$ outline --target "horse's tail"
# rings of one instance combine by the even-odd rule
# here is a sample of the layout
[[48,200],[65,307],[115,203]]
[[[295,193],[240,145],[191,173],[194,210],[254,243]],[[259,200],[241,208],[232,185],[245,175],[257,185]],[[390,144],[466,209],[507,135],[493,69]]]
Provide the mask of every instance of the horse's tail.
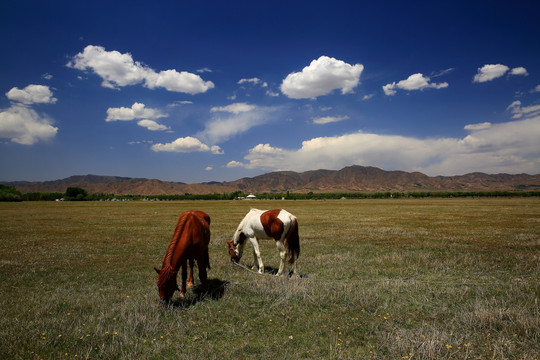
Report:
[[205,257],[204,262],[205,260],[205,266],[207,269],[211,269],[210,264],[209,258],[209,254],[207,250],[205,253]]
[[296,217],[291,216],[291,221],[289,229],[285,239],[286,245],[287,243],[288,254],[290,257],[289,264],[293,264],[296,258],[298,258],[300,254],[300,244],[298,230],[298,223]]

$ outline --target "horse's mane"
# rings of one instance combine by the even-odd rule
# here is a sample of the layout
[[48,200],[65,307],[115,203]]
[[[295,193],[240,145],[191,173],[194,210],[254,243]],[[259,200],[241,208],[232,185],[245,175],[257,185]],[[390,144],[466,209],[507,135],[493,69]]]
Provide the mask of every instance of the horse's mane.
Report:
[[177,224],[171,241],[166,252],[165,257],[163,263],[163,268],[168,267],[172,267],[172,263],[171,263],[173,255],[179,242],[180,236],[188,218],[188,214],[184,213],[179,219]]
[[174,278],[177,272],[169,263],[167,266],[163,266],[159,273],[158,282],[158,287],[160,287],[169,281]]
[[180,235],[187,221],[188,217],[186,213],[185,213],[180,216],[178,221],[171,241],[167,249],[165,257],[163,263],[162,268],[159,274],[158,282],[158,286],[167,282],[172,278],[176,276],[177,270],[173,267],[172,260],[174,254],[180,238]]

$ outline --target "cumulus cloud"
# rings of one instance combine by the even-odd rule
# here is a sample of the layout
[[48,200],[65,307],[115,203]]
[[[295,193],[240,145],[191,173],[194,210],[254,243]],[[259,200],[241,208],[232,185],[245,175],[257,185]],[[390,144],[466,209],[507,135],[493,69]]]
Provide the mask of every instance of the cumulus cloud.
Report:
[[297,99],[315,98],[319,96],[326,95],[335,90],[340,89],[342,94],[352,93],[354,88],[359,84],[359,80],[364,67],[362,64],[351,65],[335,58],[322,56],[314,60],[300,72],[295,72],[288,75],[283,81],[280,88],[283,94],[290,98]]
[[417,74],[410,75],[407,79],[399,81],[398,83],[395,82],[387,84],[382,87],[385,94],[388,95],[394,95],[398,92],[396,89],[409,90],[407,91],[418,90],[423,90],[428,88],[439,89],[448,87],[448,82],[438,83],[434,83],[430,82],[430,78],[420,73],[415,73]]
[[240,162],[236,161],[229,161],[231,162],[227,163],[226,168],[233,168],[244,167],[244,164]]
[[343,121],[350,118],[347,116],[325,116],[327,117],[322,117],[314,118],[313,121],[314,124],[320,124],[318,125],[325,124]]
[[88,45],[83,51],[74,56],[72,60],[68,62],[67,66],[76,69],[84,71],[91,70],[103,79],[102,86],[115,89],[121,87],[142,83],[146,87],[150,89],[161,87],[170,91],[187,93],[192,94],[203,93],[215,86],[211,81],[205,81],[198,75],[184,71],[168,70],[157,72],[138,61],[134,61],[131,54],[127,53],[123,54],[117,51],[106,51],[104,47],[91,45]]
[[485,82],[490,81],[503,76],[507,73],[514,76],[529,76],[527,69],[523,67],[516,67],[511,69],[507,66],[502,64],[488,64],[478,69],[477,73],[472,80],[475,82]]
[[221,154],[223,153],[222,149],[218,146],[209,146],[203,143],[199,139],[190,136],[178,138],[172,142],[163,144],[161,143],[154,144],[151,149],[156,152],[176,152],[180,153],[203,152],[211,152],[214,154]]
[[48,86],[31,84],[22,89],[15,87],[8,91],[6,95],[9,100],[19,102],[27,105],[39,103],[43,103],[52,104],[56,103],[57,99],[53,97],[53,94]]
[[39,116],[37,112],[23,105],[15,104],[6,110],[0,112],[0,138],[5,138],[9,139],[13,142],[24,145],[32,145],[39,141],[45,141],[55,137],[59,128],[52,126],[52,120],[47,117]]
[[540,85],[538,85],[532,90],[530,91],[534,93],[535,92],[540,92]]
[[170,127],[158,123],[153,120],[145,119],[144,119],[137,122],[138,125],[147,129],[151,131],[161,131],[170,130]]
[[518,67],[514,68],[510,71],[510,75],[524,76],[528,76],[529,75],[526,69],[527,68],[521,67]]
[[473,81],[480,83],[490,81],[503,76],[509,69],[509,67],[505,65],[499,64],[488,64],[478,69],[478,73],[474,76]]
[[136,102],[129,108],[125,107],[115,108],[109,108],[107,111],[107,115],[106,122],[119,121],[128,121],[136,119],[156,119],[169,116],[158,111],[160,110],[145,107],[145,104]]
[[462,138],[430,138],[424,139],[395,135],[383,135],[371,133],[357,132],[339,136],[319,137],[304,141],[299,149],[288,150],[274,147],[269,144],[260,144],[252,148],[245,157],[246,163],[240,163],[247,168],[258,168],[268,170],[282,170],[291,169],[302,171],[318,168],[338,169],[351,164],[371,165],[389,169],[397,169],[411,171],[420,171],[430,175],[450,175],[461,174],[473,171],[518,173],[523,172],[536,174],[540,172],[540,149],[537,144],[540,137],[540,115],[522,120],[496,124],[487,123],[466,125],[469,135]]

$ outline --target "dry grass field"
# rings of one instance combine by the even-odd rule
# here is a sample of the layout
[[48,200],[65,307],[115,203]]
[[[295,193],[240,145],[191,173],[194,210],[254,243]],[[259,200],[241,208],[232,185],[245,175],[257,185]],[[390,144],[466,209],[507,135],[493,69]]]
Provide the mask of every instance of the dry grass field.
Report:
[[[462,199],[294,201],[103,202],[44,202],[0,203],[0,359],[313,359],[540,359],[540,198],[490,199]],[[298,217],[302,251],[297,265],[302,278],[257,275],[230,264],[225,243],[250,207],[286,209]],[[153,266],[160,266],[179,214],[187,209],[200,209],[211,215],[210,276],[211,293],[201,300],[195,286],[182,301],[175,293],[173,307],[160,307]],[[262,241],[262,258],[269,269],[278,267],[279,259],[273,241]],[[251,247],[248,243],[242,264],[252,265]]]

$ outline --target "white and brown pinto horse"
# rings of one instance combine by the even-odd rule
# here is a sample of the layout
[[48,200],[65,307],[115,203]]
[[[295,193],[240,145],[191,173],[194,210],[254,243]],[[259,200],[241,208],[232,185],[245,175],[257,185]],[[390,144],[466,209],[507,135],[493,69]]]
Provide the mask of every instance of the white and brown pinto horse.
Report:
[[[202,290],[203,294],[207,292],[207,269],[210,269],[208,247],[210,240],[210,216],[204,212],[197,210],[191,210],[181,214],[179,218],[171,241],[168,247],[161,270],[154,268],[159,275],[157,283],[160,297],[162,303],[169,303],[175,290],[180,290],[180,297],[184,298],[186,291],[187,263],[189,262],[190,269],[189,286],[193,286],[193,271],[194,259],[198,262],[199,278],[202,284]],[[182,284],[180,289],[178,289],[177,280],[177,273],[180,267],[182,267]]]
[[262,239],[274,239],[281,259],[277,275],[282,275],[284,270],[285,261],[288,255],[290,258],[289,263],[292,268],[293,274],[297,276],[296,265],[296,260],[300,253],[300,247],[298,231],[298,223],[296,217],[283,209],[265,210],[251,209],[240,223],[235,233],[232,241],[228,241],[229,253],[233,262],[237,262],[241,259],[247,238],[253,246],[254,262],[253,269],[260,273],[264,273],[264,266],[261,257],[258,241]]

